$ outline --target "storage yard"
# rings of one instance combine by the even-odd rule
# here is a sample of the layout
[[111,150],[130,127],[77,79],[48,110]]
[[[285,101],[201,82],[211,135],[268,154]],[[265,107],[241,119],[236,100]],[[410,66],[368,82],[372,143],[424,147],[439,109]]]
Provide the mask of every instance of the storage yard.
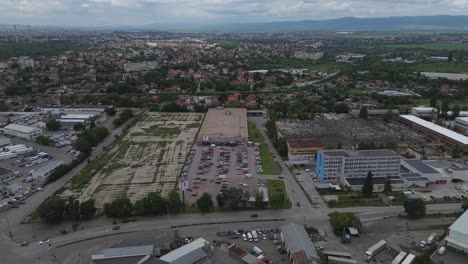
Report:
[[108,202],[122,194],[126,194],[133,202],[144,197],[148,192],[161,192],[163,197],[176,187],[178,175],[181,171],[188,154],[197,134],[203,115],[195,113],[150,113],[145,115],[137,124],[130,129],[123,139],[112,145],[68,184],[63,194],[76,196],[82,201],[92,198],[96,200],[97,208],[103,208],[104,203]]

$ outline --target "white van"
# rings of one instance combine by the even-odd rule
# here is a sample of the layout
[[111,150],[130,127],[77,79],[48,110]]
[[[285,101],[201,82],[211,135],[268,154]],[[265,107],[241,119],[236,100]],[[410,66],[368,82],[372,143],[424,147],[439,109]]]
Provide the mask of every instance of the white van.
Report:
[[439,255],[443,255],[445,253],[446,249],[446,247],[445,246],[441,246],[437,252]]
[[251,233],[249,231],[247,234],[248,240],[249,242],[253,242],[253,238]]

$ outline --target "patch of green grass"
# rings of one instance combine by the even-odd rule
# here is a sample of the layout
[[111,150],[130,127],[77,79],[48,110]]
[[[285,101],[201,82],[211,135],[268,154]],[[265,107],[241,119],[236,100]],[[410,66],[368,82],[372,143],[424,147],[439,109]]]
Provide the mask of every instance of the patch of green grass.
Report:
[[286,209],[291,207],[291,203],[288,198],[284,181],[280,180],[267,180],[267,185],[269,200],[270,204],[273,209]]
[[41,220],[39,213],[38,214],[37,210],[35,210],[22,222],[25,223],[36,223],[40,222],[40,218]]
[[338,200],[331,200],[327,202],[328,206],[334,208],[350,207],[369,206],[389,206],[375,193],[370,197],[364,197],[361,192],[341,191],[335,191],[331,189],[329,190],[320,190],[320,195],[333,195],[337,196]]
[[311,60],[307,60],[292,58],[269,58],[267,59],[256,59],[251,62],[252,66],[251,68],[259,70],[260,69],[271,70],[269,69],[288,68],[304,68],[312,70],[323,71],[333,71],[338,70],[340,66],[334,63],[321,63]]
[[226,39],[222,40],[217,40],[213,42],[217,44],[221,47],[227,49],[231,49],[236,48],[240,41],[236,40]]
[[111,173],[113,171],[118,170],[118,169],[127,167],[127,165],[126,164],[118,163],[113,163],[111,164],[105,168],[103,170],[104,173]]
[[280,175],[281,171],[277,164],[274,160],[266,144],[265,145],[265,140],[262,135],[258,130],[254,122],[249,122],[248,127],[249,141],[251,141],[256,143],[260,143],[260,156],[262,160],[263,167],[263,171],[264,170],[262,174],[267,175]]
[[430,72],[434,72],[455,73],[459,73],[468,72],[468,68],[466,64],[464,63],[419,63],[412,65],[412,67],[415,71],[425,72],[423,71]]
[[189,124],[185,127],[190,128],[196,128],[200,127],[200,123],[192,123],[190,124]]
[[398,44],[386,45],[386,47],[394,48],[411,49],[418,49],[437,50],[446,50],[450,51],[459,50],[468,50],[468,45],[467,43],[461,44],[439,43],[423,43],[419,44]]
[[156,125],[154,125],[148,128],[143,128],[143,129],[147,134],[158,135],[177,135],[181,133],[180,127],[179,129],[178,127],[172,128],[160,127]]

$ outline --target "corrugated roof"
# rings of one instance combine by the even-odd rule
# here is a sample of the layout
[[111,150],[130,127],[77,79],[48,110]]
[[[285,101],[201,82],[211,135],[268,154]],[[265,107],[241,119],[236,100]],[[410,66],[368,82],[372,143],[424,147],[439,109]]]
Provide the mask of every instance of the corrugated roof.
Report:
[[437,133],[450,138],[456,141],[466,145],[468,144],[468,137],[448,129],[427,121],[412,115],[400,115],[400,117],[407,120],[424,127]]
[[114,248],[104,249],[102,252],[105,258],[119,257],[132,256],[141,256],[145,255],[152,254],[154,246],[150,245],[146,245],[148,246],[136,246],[132,247]]
[[[286,246],[291,253],[294,253],[303,250],[307,256],[313,258],[317,258],[317,253],[315,248],[304,227],[300,225],[294,223],[290,223],[285,225],[281,228],[281,232]],[[316,263],[315,261],[311,263]]]
[[439,172],[428,165],[421,160],[404,160],[406,163],[415,169],[424,174],[425,173],[439,173]]
[[382,157],[395,156],[399,156],[397,153],[392,150],[388,149],[382,149],[380,150],[360,150],[358,151],[358,155],[365,157]]
[[[194,263],[192,262],[179,262],[179,260],[181,260],[188,261],[187,257],[188,258],[195,261],[200,259],[200,258],[204,256],[201,256],[201,252],[198,250],[205,246],[208,241],[202,238],[198,238],[190,243],[183,246],[161,257],[160,259],[169,263]],[[206,257],[206,252],[205,255]]]
[[26,133],[33,132],[31,131],[38,130],[38,128],[33,127],[29,126],[14,124],[10,124],[6,126],[3,128],[19,131]]

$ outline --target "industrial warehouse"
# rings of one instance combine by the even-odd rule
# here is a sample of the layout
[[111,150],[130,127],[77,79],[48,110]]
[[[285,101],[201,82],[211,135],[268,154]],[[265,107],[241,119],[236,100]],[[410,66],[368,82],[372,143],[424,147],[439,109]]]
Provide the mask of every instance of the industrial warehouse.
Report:
[[210,108],[206,115],[198,136],[197,142],[202,143],[227,143],[246,142],[248,136],[247,113],[246,108]]

